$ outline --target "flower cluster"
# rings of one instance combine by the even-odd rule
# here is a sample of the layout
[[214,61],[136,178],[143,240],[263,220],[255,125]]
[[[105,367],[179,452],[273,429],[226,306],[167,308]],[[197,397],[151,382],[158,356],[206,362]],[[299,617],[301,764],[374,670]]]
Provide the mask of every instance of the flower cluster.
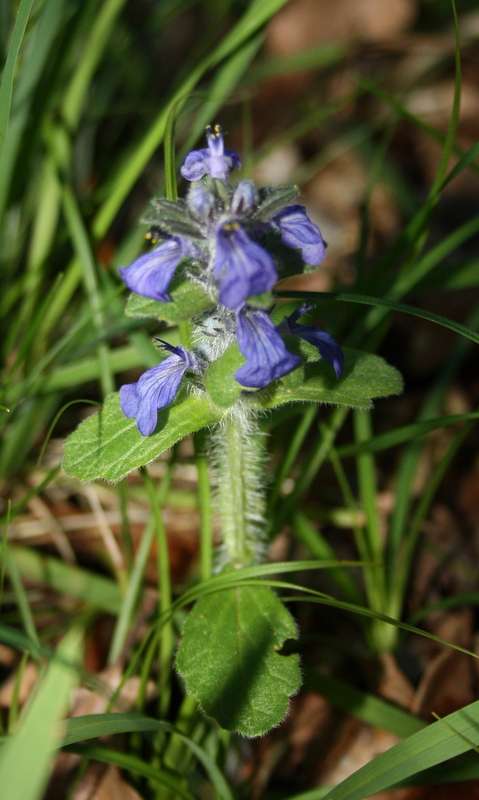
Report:
[[[180,265],[188,265],[188,279],[199,283],[213,301],[214,309],[196,320],[193,351],[161,343],[171,353],[160,364],[146,371],[136,383],[123,386],[120,392],[121,407],[126,416],[136,419],[138,430],[146,437],[155,431],[158,411],[172,404],[187,371],[200,375],[210,361],[215,360],[235,339],[245,362],[234,375],[238,383],[247,389],[261,389],[295,369],[301,362],[301,357],[288,351],[283,336],[297,336],[313,344],[339,377],[343,366],[342,350],[327,332],[298,322],[309,310],[303,305],[276,327],[265,307],[267,296],[279,278],[278,265],[267,242],[273,237],[284,248],[295,251],[305,265],[318,266],[324,258],[326,245],[318,228],[309,218],[304,207],[291,201],[296,195],[292,189],[258,189],[252,181],[242,179],[235,185],[229,181],[230,172],[241,165],[238,154],[225,149],[221,127],[207,128],[207,147],[189,152],[181,168],[181,175],[191,184],[185,201],[161,201],[158,223],[150,237],[157,244],[151,250],[120,271],[121,278],[130,290],[141,296],[165,303],[171,302],[169,287]],[[170,224],[170,216],[178,221]]]

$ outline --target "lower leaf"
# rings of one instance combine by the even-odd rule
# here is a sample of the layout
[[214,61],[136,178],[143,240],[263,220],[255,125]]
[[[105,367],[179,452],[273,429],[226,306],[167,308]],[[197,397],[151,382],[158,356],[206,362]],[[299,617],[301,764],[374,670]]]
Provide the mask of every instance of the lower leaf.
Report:
[[222,727],[250,737],[262,735],[280,723],[286,717],[290,697],[299,690],[302,681],[298,655],[282,655],[278,652],[286,640],[297,637],[296,624],[288,610],[270,588],[241,586],[204,597],[198,601],[186,620],[176,662],[177,669],[184,680],[187,690],[198,702],[205,713],[217,720]]

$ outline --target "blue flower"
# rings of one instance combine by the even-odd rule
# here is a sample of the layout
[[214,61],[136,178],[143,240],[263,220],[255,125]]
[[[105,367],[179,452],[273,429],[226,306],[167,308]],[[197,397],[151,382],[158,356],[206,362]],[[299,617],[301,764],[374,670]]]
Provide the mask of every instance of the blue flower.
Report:
[[120,269],[120,276],[130,290],[142,296],[165,302],[170,300],[167,290],[177,267],[182,260],[187,257],[195,257],[196,249],[188,240],[175,236],[168,239],[154,249],[134,261],[130,266]]
[[333,368],[337,378],[342,375],[344,364],[344,356],[340,347],[330,334],[317,328],[296,323],[298,319],[309,311],[311,307],[303,305],[286,319],[287,328],[290,333],[304,339],[313,345],[318,348],[320,354]]
[[174,401],[185,373],[188,369],[198,372],[199,366],[195,355],[180,347],[175,347],[163,341],[162,346],[172,354],[156,366],[144,372],[136,383],[122,385],[120,392],[120,402],[121,408],[126,417],[136,419],[137,428],[144,437],[152,434],[156,428],[158,411],[168,406]]
[[273,217],[272,222],[274,227],[278,229],[281,235],[283,243],[290,247],[301,251],[303,259],[306,264],[317,266],[321,263],[324,257],[327,245],[323,238],[319,229],[309,218],[304,207],[300,205],[289,205]]
[[259,245],[251,240],[238,223],[232,222],[223,224],[217,229],[216,238],[216,254],[214,270],[214,276],[219,285],[219,297],[222,304],[230,309],[239,310],[249,296],[261,294],[270,290],[277,281],[277,273],[272,259],[268,252]]
[[300,361],[299,357],[288,352],[282,339],[266,312],[260,310],[243,307],[237,315],[237,337],[240,351],[246,357],[246,363],[238,369],[234,376],[242,386],[260,389],[291,371],[299,365]]
[[226,180],[230,171],[235,168],[240,166],[240,160],[236,152],[229,150],[225,150],[223,136],[219,125],[215,125],[213,129],[207,127],[207,148],[191,151],[187,156],[181,168],[181,173],[184,178],[189,181],[197,181],[206,175],[222,180]]

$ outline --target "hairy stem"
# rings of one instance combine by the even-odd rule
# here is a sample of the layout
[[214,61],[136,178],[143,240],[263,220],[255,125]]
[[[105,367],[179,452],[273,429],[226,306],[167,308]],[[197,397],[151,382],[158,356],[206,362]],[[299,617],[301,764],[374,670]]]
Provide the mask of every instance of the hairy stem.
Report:
[[260,431],[256,419],[247,412],[242,404],[235,405],[212,436],[212,462],[217,503],[221,523],[222,541],[219,556],[220,565],[230,564],[237,567],[260,561],[264,553],[265,544],[264,493],[264,454],[263,435]]

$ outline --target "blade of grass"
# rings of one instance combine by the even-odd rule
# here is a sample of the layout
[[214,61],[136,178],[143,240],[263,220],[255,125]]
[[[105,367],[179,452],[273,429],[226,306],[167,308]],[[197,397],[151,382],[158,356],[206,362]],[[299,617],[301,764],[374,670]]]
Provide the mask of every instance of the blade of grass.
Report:
[[17,62],[24,37],[29,18],[34,4],[34,0],[21,0],[16,14],[15,21],[8,49],[7,56],[0,83],[0,152],[3,147],[9,124],[13,92],[13,87]]
[[310,691],[316,691],[322,694],[336,707],[377,728],[388,731],[402,738],[412,735],[426,726],[424,721],[384,700],[354,687],[342,680],[321,674],[316,671],[307,671],[305,675],[305,690]]
[[72,668],[65,665],[64,659],[73,662],[80,661],[82,646],[82,637],[77,629],[73,629],[65,637],[60,644],[57,651],[59,658],[52,661],[47,670],[16,731],[3,746],[0,755],[0,783],[4,800],[38,800],[42,795],[47,782],[56,749],[60,742],[60,720],[68,706],[71,690],[75,684],[77,676]]
[[[440,315],[406,304],[396,302],[383,297],[382,298],[353,293],[341,292],[319,292],[278,290],[274,294],[279,297],[288,298],[306,299],[313,303],[317,303],[329,300],[366,305],[389,309],[432,322],[440,326],[450,330],[479,345],[479,333],[461,324]],[[479,229],[479,221],[476,221],[478,231]]]
[[150,718],[140,714],[130,713],[123,714],[101,714],[74,718],[67,721],[63,746],[70,746],[86,740],[119,733],[168,731],[177,735],[191,751],[204,768],[217,792],[219,798],[226,800],[233,800],[233,796],[223,776],[214,762],[206,752],[188,737],[177,731],[172,725],[167,722]]

